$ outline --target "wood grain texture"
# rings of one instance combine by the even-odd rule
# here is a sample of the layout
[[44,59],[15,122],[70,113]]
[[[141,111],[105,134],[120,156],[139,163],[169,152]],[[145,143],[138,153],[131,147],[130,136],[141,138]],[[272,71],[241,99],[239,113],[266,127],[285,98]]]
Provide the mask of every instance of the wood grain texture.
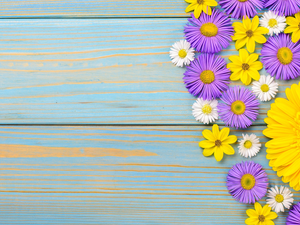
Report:
[[[222,162],[217,163],[213,157],[204,157],[197,143],[202,139],[201,132],[205,127],[175,126],[137,127],[25,127],[0,127],[0,134],[0,172],[0,212],[1,224],[181,224],[199,224],[203,225],[216,224],[243,224],[246,217],[245,210],[253,206],[236,202],[227,192],[225,180],[229,169],[236,163],[245,160],[237,153],[233,156],[225,156]],[[124,158],[116,156],[89,156],[85,149],[96,148],[105,149],[119,149],[123,151],[134,151],[138,149],[154,153],[150,155],[133,156]],[[265,147],[253,160],[258,163],[262,164],[268,175],[270,186],[282,183],[275,173],[271,170],[265,157]],[[256,133],[263,145],[267,140],[260,132],[265,127],[257,126],[243,132],[246,133]],[[285,224],[285,212],[275,221],[276,225]],[[80,149],[82,155],[73,155],[68,153],[69,148]],[[20,145],[28,152],[36,157],[27,157],[20,153]],[[40,150],[46,148],[50,156],[43,156],[39,154]],[[15,153],[14,158],[4,157],[8,148],[11,155]],[[241,138],[242,132],[233,130],[231,132]],[[300,193],[294,193],[296,203],[300,199]],[[260,202],[265,205],[265,199]]]
[[[185,69],[176,67],[171,64],[168,53],[171,45],[183,37],[183,29],[186,19],[127,19],[117,20],[113,19],[97,20],[93,19],[81,20],[2,20],[0,24],[0,70],[2,79],[0,85],[0,124],[70,124],[174,124],[198,124],[191,114],[191,107],[195,100],[188,92],[183,83],[182,79]],[[255,123],[261,125],[271,102],[260,105],[260,117]],[[229,48],[221,52],[221,56],[228,60],[229,55],[238,54],[233,43]],[[298,83],[300,79],[287,82],[281,82],[279,96],[284,96],[284,89],[293,83]],[[233,81],[232,85],[242,84]],[[261,74],[265,73],[262,69]]]
[[124,1],[118,0],[111,1],[99,0],[63,0],[59,1],[53,0],[16,0],[18,1],[10,0],[1,0],[0,18],[23,17],[65,17],[63,18],[72,17],[185,17],[189,15],[184,10],[189,5],[182,0],[168,0],[164,1],[156,0],[128,0]]

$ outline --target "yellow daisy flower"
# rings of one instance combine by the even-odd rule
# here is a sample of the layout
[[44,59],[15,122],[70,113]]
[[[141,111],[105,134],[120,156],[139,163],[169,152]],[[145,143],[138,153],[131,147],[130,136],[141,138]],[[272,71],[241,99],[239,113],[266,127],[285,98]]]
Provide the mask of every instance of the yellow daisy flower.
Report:
[[275,225],[273,221],[272,220],[277,218],[278,217],[276,213],[275,212],[271,212],[271,207],[268,206],[270,205],[266,205],[263,207],[259,204],[261,203],[256,202],[254,205],[255,209],[248,209],[246,212],[246,214],[250,217],[244,221],[248,225]]
[[254,53],[249,55],[246,49],[240,49],[239,52],[239,56],[235,55],[229,57],[229,59],[232,63],[227,64],[227,68],[231,70],[232,72],[230,79],[235,81],[240,79],[241,80],[243,84],[248,85],[252,82],[252,77],[256,81],[260,79],[260,75],[258,71],[262,69],[263,68],[263,64],[257,60],[259,56],[258,54]]
[[188,3],[190,3],[190,5],[186,8],[185,12],[189,12],[194,10],[194,14],[195,18],[199,18],[200,14],[201,16],[202,11],[208,15],[211,15],[212,13],[211,6],[217,6],[217,2],[214,0],[184,0]]
[[199,146],[204,149],[203,151],[203,155],[207,157],[207,156],[211,156],[213,153],[217,161],[221,161],[224,153],[228,155],[233,155],[235,152],[233,148],[230,144],[234,144],[237,140],[237,136],[233,135],[228,136],[230,131],[230,129],[226,127],[219,131],[219,128],[217,124],[214,124],[212,128],[212,133],[211,131],[206,129],[202,133],[202,135],[208,140],[204,140],[200,142],[199,141]]
[[289,26],[284,30],[284,33],[292,33],[292,42],[296,43],[300,38],[300,12],[295,14],[295,17],[288,17],[286,18],[286,22]]
[[234,37],[233,35],[232,40],[236,40],[236,42],[235,46],[237,50],[241,48],[246,45],[247,49],[252,54],[255,50],[255,44],[256,42],[262,44],[266,42],[267,41],[263,34],[267,34],[269,31],[269,29],[264,27],[258,27],[259,25],[259,20],[258,16],[255,16],[252,21],[247,17],[246,18],[244,17],[242,23],[238,22],[234,22],[233,25],[235,32]]
[[275,103],[271,104],[271,109],[267,112],[268,117],[264,120],[268,127],[263,132],[264,135],[272,139],[265,144],[267,154],[266,158],[270,160],[269,164],[282,180],[285,183],[289,182],[289,185],[297,191],[300,191],[300,153],[299,155],[300,147],[300,84],[293,84],[291,88],[287,88],[285,91],[287,99],[283,98],[276,98]]

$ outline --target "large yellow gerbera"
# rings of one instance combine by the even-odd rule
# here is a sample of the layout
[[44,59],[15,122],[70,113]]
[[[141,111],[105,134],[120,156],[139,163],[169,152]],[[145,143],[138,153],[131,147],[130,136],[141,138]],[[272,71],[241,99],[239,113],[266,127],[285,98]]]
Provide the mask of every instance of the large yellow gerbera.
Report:
[[292,33],[292,42],[296,43],[300,38],[300,12],[295,14],[295,17],[287,17],[286,22],[289,26],[284,30],[284,33]]
[[229,57],[229,60],[233,62],[228,64],[227,63],[227,68],[231,70],[232,72],[230,79],[235,81],[240,79],[245,85],[249,85],[251,82],[253,77],[254,80],[258,80],[260,79],[260,75],[258,71],[259,70],[263,68],[263,64],[257,60],[259,56],[258,54],[254,53],[249,55],[246,49],[240,49],[239,52],[239,56],[235,55]]
[[208,15],[210,15],[212,14],[212,10],[211,10],[210,6],[217,6],[217,2],[214,0],[184,0],[188,3],[190,3],[190,5],[186,8],[185,12],[189,12],[194,10],[194,15],[197,19],[201,15],[202,11]]
[[206,156],[211,156],[213,153],[217,161],[221,161],[224,153],[228,155],[232,155],[235,153],[234,149],[229,145],[235,143],[237,140],[237,136],[233,135],[228,136],[230,131],[230,129],[226,127],[219,131],[219,128],[217,124],[214,124],[212,128],[212,133],[211,131],[206,129],[202,133],[202,135],[208,140],[204,140],[200,142],[199,143],[199,147],[204,148],[203,155]]
[[267,124],[267,128],[263,132],[264,135],[272,139],[266,143],[267,151],[267,157],[270,161],[269,164],[280,178],[282,175],[282,181],[287,183],[297,191],[300,190],[300,119],[300,86],[294,83],[291,88],[287,88],[285,92],[288,99],[280,98],[276,98],[275,103],[271,104],[271,108],[268,112],[268,117],[264,120]]
[[278,217],[276,213],[275,212],[271,212],[271,207],[268,206],[270,205],[266,205],[263,207],[259,204],[261,203],[256,202],[254,205],[255,209],[248,209],[246,212],[249,217],[249,218],[245,220],[245,223],[248,225],[274,225],[274,223],[272,220],[277,218]]
[[262,44],[266,42],[266,38],[262,34],[266,34],[270,31],[267,28],[263,27],[258,27],[259,25],[259,20],[258,16],[255,16],[252,21],[247,17],[246,18],[244,17],[242,23],[238,22],[234,22],[233,25],[235,32],[234,37],[233,35],[232,40],[236,40],[236,42],[235,46],[237,50],[241,48],[245,45],[246,45],[247,49],[252,54],[255,50],[255,42],[260,43]]

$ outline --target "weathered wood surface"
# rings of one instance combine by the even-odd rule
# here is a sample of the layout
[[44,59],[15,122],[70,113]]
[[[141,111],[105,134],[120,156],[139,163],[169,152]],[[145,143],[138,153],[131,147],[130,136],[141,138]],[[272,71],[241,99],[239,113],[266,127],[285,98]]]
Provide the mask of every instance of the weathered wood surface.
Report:
[[[225,156],[221,163],[217,163],[213,157],[204,157],[197,143],[202,139],[201,132],[205,127],[176,126],[140,127],[27,127],[0,127],[0,212],[1,224],[199,224],[203,225],[216,224],[242,224],[246,217],[245,210],[253,206],[236,202],[227,192],[225,181],[229,168],[236,163],[245,160],[237,153],[233,156]],[[257,157],[253,158],[257,163],[261,163],[267,171],[270,184],[283,184],[269,167],[265,155],[264,147]],[[257,134],[263,144],[268,140],[260,133],[264,127],[256,126],[244,132]],[[275,222],[283,225],[286,214],[279,214],[279,218]],[[232,133],[241,138],[242,132],[233,130]],[[300,199],[299,193],[294,193],[296,202]]]
[[[172,66],[168,52],[173,43],[183,38],[183,27],[189,14],[183,12],[187,4],[183,0],[153,1],[125,1],[43,0],[39,1],[27,0],[22,1],[2,0],[0,11],[0,110],[0,148],[0,224],[135,224],[243,224],[246,217],[245,210],[254,206],[237,203],[227,192],[225,182],[229,167],[245,159],[236,152],[235,156],[226,156],[220,164],[213,157],[205,158],[198,146],[204,126],[196,122],[191,114],[191,107],[195,100],[185,89],[182,79],[185,69]],[[265,128],[263,121],[271,102],[261,105],[259,118],[249,130],[232,132],[241,138],[242,133],[254,133],[259,136],[263,145],[267,140],[260,132]],[[269,166],[265,156],[265,147],[253,160],[262,164],[267,171],[271,185],[283,184]],[[227,60],[229,55],[237,54],[233,44],[220,54]],[[280,82],[280,96],[284,96],[284,89],[294,82],[298,84],[299,80]],[[4,124],[57,124],[57,127],[41,126],[7,126]],[[115,126],[58,126],[63,124],[106,124]],[[286,214],[279,214],[276,224],[284,225]],[[300,197],[299,193],[294,193],[296,203]],[[125,124],[133,124],[141,126],[120,126]]]
[[[183,37],[182,29],[187,19],[127,19],[117,20],[113,19],[97,20],[93,19],[78,20],[0,20],[0,63],[1,67],[0,100],[1,109],[0,116],[0,124],[97,124],[197,124],[191,113],[191,107],[196,99],[189,94],[182,81],[185,68],[178,68],[171,64],[168,53],[171,45]],[[259,118],[255,123],[261,125],[271,102],[261,104]],[[229,55],[238,54],[233,43],[229,48],[221,52],[222,57],[228,60]],[[280,92],[277,96],[284,96],[284,89],[291,84],[300,80],[285,82],[281,82]],[[241,82],[236,82],[231,85],[241,84]]]
[[0,18],[23,17],[61,17],[65,18],[70,17],[186,17],[190,14],[185,13],[184,9],[189,5],[182,0],[169,0],[165,1],[157,0],[139,0],[135,1],[129,0],[116,0],[112,1],[98,0],[63,0],[59,1],[53,0],[16,0],[18,1],[10,0],[1,0]]

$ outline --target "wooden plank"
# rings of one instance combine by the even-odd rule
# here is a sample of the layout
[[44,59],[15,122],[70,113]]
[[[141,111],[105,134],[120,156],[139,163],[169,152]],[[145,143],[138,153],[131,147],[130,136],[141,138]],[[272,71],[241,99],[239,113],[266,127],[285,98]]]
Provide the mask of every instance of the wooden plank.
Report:
[[164,1],[155,0],[127,1],[129,0],[123,1],[117,0],[111,1],[97,0],[99,1],[91,0],[63,0],[59,1],[53,0],[42,0],[38,1],[28,0],[19,0],[15,1],[11,0],[2,0],[0,12],[1,18],[22,17],[76,17],[175,17],[185,17],[190,14],[185,13],[185,8],[189,5],[182,0]]
[[[153,17],[159,18],[163,17],[167,18],[172,17],[189,17],[191,13],[185,13],[185,9],[189,4],[182,0],[163,1],[155,0],[144,0],[136,1],[130,0],[123,1],[119,0],[109,1],[100,0],[96,1],[90,0],[63,0],[59,1],[53,0],[42,0],[38,1],[28,0],[20,0],[16,1],[12,0],[1,0],[0,18],[109,18],[113,17],[115,18],[142,17],[146,18]],[[216,7],[220,9],[220,6]]]
[[[227,192],[225,181],[229,168],[238,162],[245,160],[237,153],[233,156],[227,156],[219,163],[212,157],[205,158],[197,143],[202,139],[201,132],[205,127],[176,126],[140,127],[27,127],[19,126],[17,127],[0,127],[0,196],[0,212],[1,224],[163,224],[167,223],[174,224],[242,224],[246,217],[245,210],[253,206],[236,202]],[[271,186],[282,183],[275,173],[271,170],[265,157],[265,147],[253,160],[258,163],[262,164],[267,171]],[[267,140],[260,132],[265,127],[259,126],[244,131],[244,133],[256,133],[263,145]],[[287,213],[280,214],[275,224],[285,224],[284,220]],[[231,132],[241,138],[242,132],[233,130]],[[300,193],[294,193],[296,202],[300,200]],[[260,202],[265,204],[265,199]]]
[[[176,67],[171,64],[168,53],[170,47],[174,42],[183,38],[182,30],[186,19],[146,19],[100,20],[88,19],[82,20],[2,20],[0,24],[0,70],[1,74],[0,93],[0,124],[52,123],[101,124],[105,123],[120,124],[198,124],[191,114],[191,107],[196,99],[187,92],[182,80],[185,69]],[[261,104],[260,116],[256,124],[262,124],[270,103]],[[238,54],[233,44],[220,54],[227,60],[229,55]],[[292,83],[298,83],[299,79],[287,82],[281,82],[280,92],[278,96],[283,96],[284,89]],[[236,81],[233,85],[242,84]]]

